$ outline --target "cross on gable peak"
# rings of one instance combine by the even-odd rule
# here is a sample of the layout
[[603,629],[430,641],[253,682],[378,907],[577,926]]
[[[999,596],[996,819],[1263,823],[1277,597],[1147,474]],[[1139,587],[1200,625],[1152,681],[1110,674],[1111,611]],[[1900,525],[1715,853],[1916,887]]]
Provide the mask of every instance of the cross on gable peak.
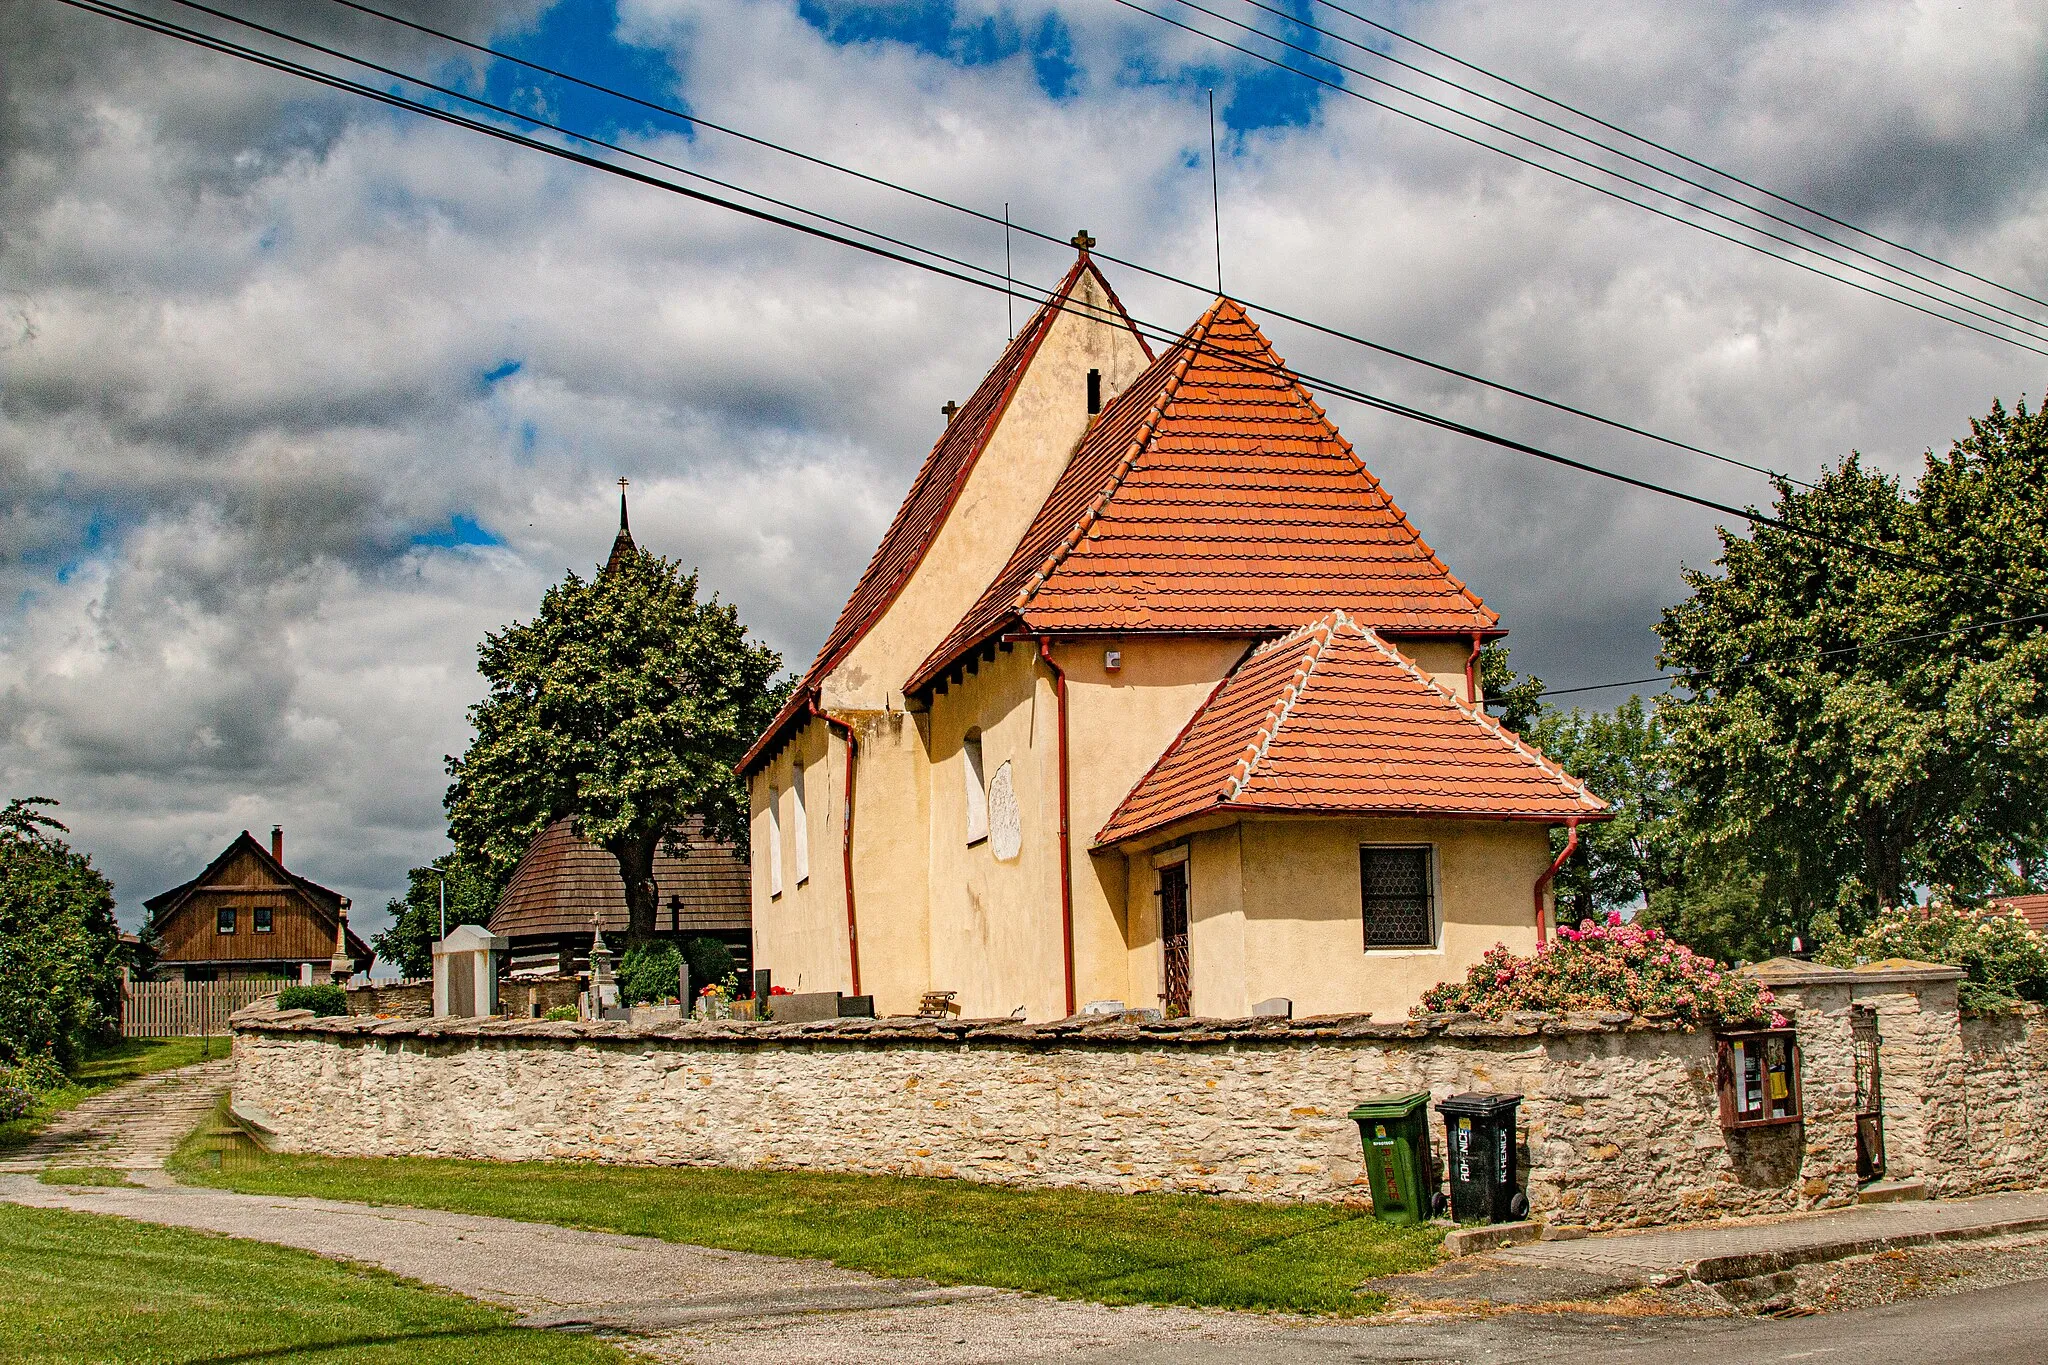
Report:
[[1074,246],[1084,255],[1097,243],[1097,239],[1093,238],[1084,226],[1069,242]]
[[949,424],[958,412],[960,406],[955,402],[949,399],[941,408],[942,413],[946,418]]

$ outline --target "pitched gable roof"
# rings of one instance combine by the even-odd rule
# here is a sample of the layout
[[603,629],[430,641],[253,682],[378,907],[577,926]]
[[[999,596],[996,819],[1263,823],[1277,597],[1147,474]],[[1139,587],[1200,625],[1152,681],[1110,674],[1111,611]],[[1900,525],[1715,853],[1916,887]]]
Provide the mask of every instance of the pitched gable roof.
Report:
[[[248,854],[275,879],[280,890],[300,892],[319,920],[330,932],[338,922],[342,895],[286,868],[246,829],[194,878],[145,900],[144,904],[151,916],[145,934],[156,934],[170,916],[176,914],[195,893],[211,888],[222,871],[237,855]],[[350,956],[366,971],[375,954],[352,927],[346,932]]]
[[793,718],[806,711],[820,684],[894,602],[936,538],[977,460],[992,436],[1018,384],[1057,318],[1070,308],[1082,311],[1070,298],[1085,274],[1098,281],[1112,308],[1105,320],[1128,326],[1149,358],[1152,351],[1093,262],[1084,253],[1011,343],[968,400],[955,414],[923,464],[888,530],[849,597],[818,655],[773,721],[738,766],[746,773]]
[[1012,622],[1032,631],[1264,634],[1290,630],[1336,607],[1379,629],[1408,633],[1499,633],[1498,618],[1440,561],[1236,302],[1222,298],[1103,413],[997,580],[905,685],[919,691],[962,654]]
[[1339,611],[1251,653],[1218,687],[1151,771],[1139,781],[1095,838],[1099,848],[1185,819],[1217,811],[1500,818],[1550,821],[1606,818],[1606,804],[1521,739],[1443,690],[1368,627]]

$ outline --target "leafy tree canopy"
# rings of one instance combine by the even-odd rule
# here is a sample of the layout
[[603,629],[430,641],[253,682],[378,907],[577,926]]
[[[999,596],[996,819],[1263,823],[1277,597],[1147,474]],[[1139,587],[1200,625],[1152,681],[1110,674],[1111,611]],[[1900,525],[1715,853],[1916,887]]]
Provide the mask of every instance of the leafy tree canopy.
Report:
[[[1658,715],[1669,736],[1671,778],[1688,792],[1683,818],[1687,860],[1742,866],[1755,882],[1758,913],[1810,938],[1863,927],[1881,909],[1911,900],[1914,886],[1938,886],[1965,900],[2041,879],[2048,835],[2048,635],[2033,617],[2048,610],[2048,424],[2041,415],[1997,406],[1945,455],[1930,454],[1911,494],[1852,454],[1807,489],[1780,482],[1774,511],[1781,520],[1838,538],[1832,543],[1764,526],[1746,536],[1723,529],[1719,572],[1686,571],[1692,596],[1664,613],[1662,662],[1686,675],[1690,698],[1666,698]],[[1841,543],[1847,539],[1882,549],[1878,556]]]
[[443,877],[446,881],[446,926],[451,929],[460,924],[486,924],[499,896],[495,883],[484,871],[453,853],[436,859],[428,866],[410,869],[405,895],[388,901],[387,910],[393,921],[390,927],[372,938],[377,956],[396,965],[403,977],[420,978],[432,974],[432,944],[440,937]]
[[58,804],[47,798],[12,799],[0,812],[0,1061],[14,1062],[47,1057],[68,1068],[87,1043],[117,1024],[120,1006],[120,947],[112,884],[61,838],[66,827],[38,808]]
[[536,619],[487,636],[478,651],[489,694],[469,712],[477,735],[464,756],[448,759],[450,832],[458,854],[501,886],[534,837],[554,819],[573,815],[578,832],[618,858],[631,917],[629,941],[644,941],[655,932],[653,860],[657,845],[689,815],[703,815],[711,832],[745,847],[745,795],[733,767],[785,694],[774,683],[781,657],[749,638],[733,607],[698,598],[698,576],[665,559],[634,547],[588,582],[572,573],[546,593]]
[[[1668,768],[1665,737],[1655,714],[1633,695],[1610,713],[1549,710],[1531,720],[1524,737],[1609,803],[1612,819],[1581,826],[1578,849],[1555,878],[1560,923],[1638,904],[1674,887],[1679,879],[1673,823],[1682,797],[1674,790]],[[1557,831],[1552,842],[1561,850],[1565,835]]]
[[1509,647],[1497,640],[1486,643],[1481,649],[1479,673],[1480,691],[1485,709],[1511,731],[1524,732],[1545,709],[1542,697],[1545,685],[1542,679],[1533,675],[1518,675],[1509,665]]
[[2048,1002],[2048,941],[2014,914],[1985,913],[1949,905],[1887,909],[1859,934],[1837,938],[1821,954],[1822,961],[1844,967],[1893,958],[1942,963],[1963,968],[1966,976],[1959,986],[1959,1000],[1966,1008],[1989,1009],[2009,1006],[2020,1001]]

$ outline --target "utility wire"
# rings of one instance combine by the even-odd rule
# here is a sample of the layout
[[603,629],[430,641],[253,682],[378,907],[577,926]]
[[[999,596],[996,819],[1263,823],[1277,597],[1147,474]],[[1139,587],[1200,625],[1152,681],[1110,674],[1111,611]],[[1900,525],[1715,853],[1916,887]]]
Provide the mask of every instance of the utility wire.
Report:
[[[1858,643],[1821,650],[1810,654],[1753,660],[1736,664],[1736,668],[1753,668],[1854,654],[1865,650],[1953,637],[2014,625],[2048,621],[2048,611],[1939,630]],[[1672,674],[1661,673],[1644,678],[1547,690],[1538,694],[1538,699],[1664,681],[1689,685],[1688,680],[1702,675],[1682,673]]]
[[[985,290],[1010,292],[1010,287],[995,281],[996,272],[977,267],[972,274],[694,189],[413,99],[101,0],[57,0],[63,4],[362,97],[643,184]],[[1785,520],[1753,509],[1744,509],[1594,465],[1400,403],[1342,383],[1194,343],[1195,349],[1246,371],[1271,374],[1378,410],[1615,482],[1719,512],[1742,521],[1906,565],[1936,568],[2001,589],[2006,585],[1955,573],[1949,566]],[[1190,344],[1186,338],[1135,318],[1130,320],[1138,334],[1170,346]],[[1042,305],[1056,303],[1047,291],[1020,291],[1018,296]],[[1100,311],[1060,300],[1060,309],[1098,318]],[[514,116],[533,123],[531,115]]]
[[[1717,199],[1780,224],[1796,232],[1807,234],[1832,246],[1879,265],[2037,327],[2044,325],[2043,320],[2031,313],[2013,308],[1836,238],[1808,224],[1789,218],[1615,145],[1435,73],[1259,0],[1242,0],[1249,6],[1306,30],[1470,96],[1520,118],[1525,119],[1671,179]],[[1430,98],[1403,85],[1331,62],[1372,82],[1513,136],[1523,136],[1486,119],[1480,119],[1453,106]],[[1861,269],[1852,264],[1816,251],[1818,255],[1853,269]],[[1656,190],[1680,203],[1692,205],[1684,196]],[[1325,60],[1311,49],[1296,47],[1297,51]],[[1546,143],[1535,139],[1523,138],[1536,146],[1547,147]],[[1264,31],[1240,24],[1254,34]],[[1263,34],[1276,42],[1285,41],[1274,35]],[[1552,148],[1562,155],[1571,154]],[[1812,212],[1799,205],[1802,212]],[[1223,19],[1234,24],[1238,21]]]
[[[1320,5],[1558,109],[1584,119],[1634,141],[1840,227],[2026,301],[2048,306],[2048,300],[2025,292],[1842,219],[1816,207],[1771,190],[1762,185],[1698,159],[1505,76],[1461,58],[1331,0],[1313,0]],[[1438,81],[1445,79],[1416,66],[1409,67]]]
[[[1117,4],[1215,44],[1369,104],[1501,155],[1510,159],[1690,228],[1844,285],[1900,305],[1933,318],[2035,354],[2048,356],[2047,351],[2018,339],[1934,310],[1867,284],[1832,273],[1808,262],[1773,251],[1766,247],[1650,204],[1644,203],[1616,190],[1515,152],[1351,88],[1340,81],[1334,81],[1183,22],[1148,8],[1134,0],[1114,0]],[[1794,247],[1838,264],[1844,264],[1802,245],[1709,209],[1679,198],[1679,202],[1735,224],[1744,230]],[[1994,324],[2035,340],[2048,340],[1996,319],[1986,319]],[[1540,143],[1535,144],[1567,159],[1591,165],[1583,159]],[[1937,300],[1942,306],[1983,317],[1970,309],[1946,300]],[[1345,70],[1353,70],[1319,54],[1309,52],[1313,59]],[[1642,184],[1607,168],[1595,166],[1596,171],[1638,184]],[[1255,29],[1251,31],[1283,46],[1297,46]],[[1924,293],[1900,281],[1886,280],[1888,284],[1917,293]],[[1192,8],[1202,8],[1186,0],[1175,0]],[[1241,28],[1249,27],[1232,20],[1222,19]],[[1844,265],[1865,274],[1873,274],[1858,267]],[[1669,193],[1645,186],[1670,198]],[[1508,136],[1523,136],[1509,132]]]
[[[329,0],[335,4],[450,43],[625,102],[940,207],[1061,247],[1067,244],[1064,238],[850,167],[688,112],[608,86],[353,0]],[[1430,359],[1259,302],[1240,298],[1241,302],[1263,314],[1375,352],[1613,429],[1725,464],[1808,488],[1804,480]],[[1155,279],[1207,295],[1208,286],[1096,248],[1093,256]],[[193,0],[174,0],[191,8]]]

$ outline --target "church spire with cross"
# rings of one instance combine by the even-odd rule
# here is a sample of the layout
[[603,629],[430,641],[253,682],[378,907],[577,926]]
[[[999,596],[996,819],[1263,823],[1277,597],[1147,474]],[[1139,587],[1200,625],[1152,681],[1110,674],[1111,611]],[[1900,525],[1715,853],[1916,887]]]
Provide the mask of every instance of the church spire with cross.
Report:
[[606,573],[618,568],[637,550],[628,526],[626,491],[630,482],[622,476],[618,481],[620,489],[620,524],[605,569]]

